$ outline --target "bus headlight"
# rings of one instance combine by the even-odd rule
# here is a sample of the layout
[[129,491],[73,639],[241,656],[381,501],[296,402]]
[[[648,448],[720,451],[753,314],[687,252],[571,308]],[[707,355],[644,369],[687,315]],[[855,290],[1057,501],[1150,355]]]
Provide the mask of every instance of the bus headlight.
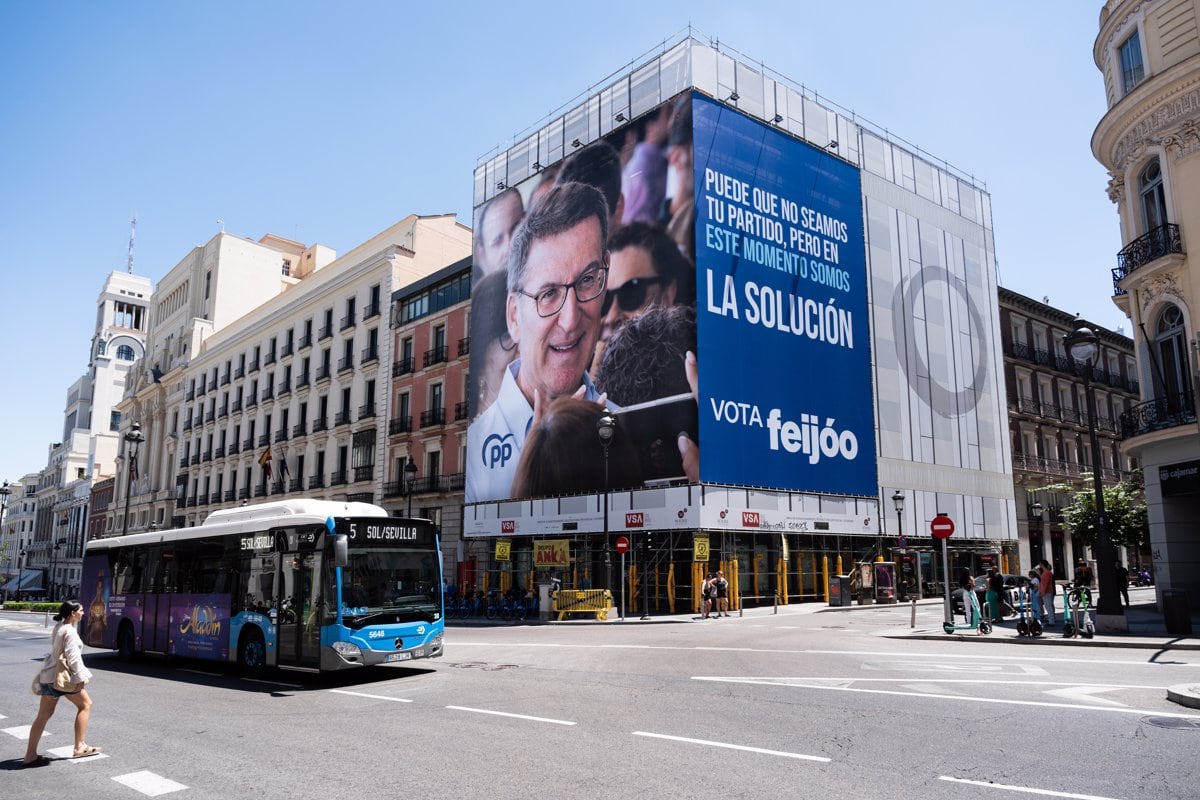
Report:
[[358,646],[350,642],[338,641],[333,644],[333,648],[336,652],[344,657],[361,657],[361,651]]

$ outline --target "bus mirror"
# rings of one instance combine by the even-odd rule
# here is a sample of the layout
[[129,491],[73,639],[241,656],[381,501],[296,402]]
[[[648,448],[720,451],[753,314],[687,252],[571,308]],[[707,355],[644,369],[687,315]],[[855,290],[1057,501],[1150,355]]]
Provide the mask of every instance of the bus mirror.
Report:
[[343,534],[334,534],[333,546],[335,566],[340,567],[344,567],[348,566],[348,537]]

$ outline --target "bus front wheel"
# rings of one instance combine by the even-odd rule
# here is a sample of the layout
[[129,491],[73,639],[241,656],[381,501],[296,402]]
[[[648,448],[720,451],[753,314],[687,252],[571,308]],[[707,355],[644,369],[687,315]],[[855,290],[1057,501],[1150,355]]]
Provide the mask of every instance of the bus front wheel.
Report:
[[117,649],[120,660],[127,662],[133,661],[136,655],[135,638],[132,626],[129,622],[125,622],[120,627],[118,631],[117,642]]
[[243,633],[238,645],[238,660],[242,673],[247,676],[256,676],[261,674],[265,665],[265,645],[261,632],[256,629]]

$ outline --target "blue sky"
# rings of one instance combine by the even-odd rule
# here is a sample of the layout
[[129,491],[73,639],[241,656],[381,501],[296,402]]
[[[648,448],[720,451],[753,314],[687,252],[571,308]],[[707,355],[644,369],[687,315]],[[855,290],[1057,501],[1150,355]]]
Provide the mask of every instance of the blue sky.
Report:
[[985,182],[992,197],[1000,283],[1114,329],[1129,323],[1111,303],[1111,271],[1121,245],[1116,209],[1105,196],[1106,174],[1090,154],[1090,136],[1105,110],[1102,78],[1091,57],[1101,2],[1024,0],[993,4],[958,0],[637,3],[611,0],[591,11],[565,3],[214,2],[0,3],[0,236],[5,313],[0,327],[6,347],[0,361],[0,481],[44,467],[48,445],[59,440],[67,388],[86,370],[97,296],[107,273],[125,268],[131,214],[138,213],[135,271],[156,280],[220,229],[254,239],[270,232],[345,252],[409,213],[455,213],[469,225],[474,162],[689,24]]

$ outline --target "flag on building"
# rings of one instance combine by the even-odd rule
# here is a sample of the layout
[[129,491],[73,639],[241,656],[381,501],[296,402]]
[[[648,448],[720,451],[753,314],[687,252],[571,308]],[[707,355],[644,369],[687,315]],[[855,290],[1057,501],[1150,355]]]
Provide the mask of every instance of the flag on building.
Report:
[[260,456],[258,462],[263,469],[268,480],[272,477],[272,455],[270,446],[268,446]]
[[290,480],[290,472],[286,456],[281,459],[280,469],[281,475],[281,479],[286,482],[286,481]]

